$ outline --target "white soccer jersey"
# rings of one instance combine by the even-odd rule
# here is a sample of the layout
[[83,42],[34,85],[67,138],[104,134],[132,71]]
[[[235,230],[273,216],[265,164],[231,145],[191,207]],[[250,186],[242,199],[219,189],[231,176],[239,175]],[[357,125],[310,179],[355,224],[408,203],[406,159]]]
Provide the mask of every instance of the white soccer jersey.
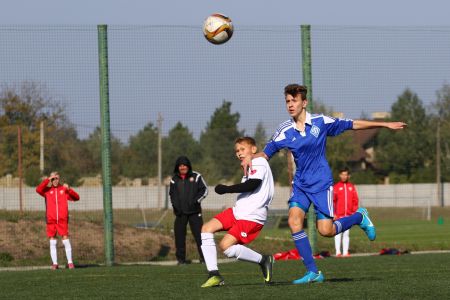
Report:
[[250,179],[258,179],[262,180],[260,186],[252,192],[246,192],[238,195],[235,206],[233,208],[234,217],[238,220],[246,220],[256,222],[260,224],[264,224],[267,218],[268,207],[272,201],[274,193],[274,185],[272,173],[269,165],[266,159],[261,157],[259,157],[252,160],[252,171],[248,173],[248,176],[243,176],[242,183]]

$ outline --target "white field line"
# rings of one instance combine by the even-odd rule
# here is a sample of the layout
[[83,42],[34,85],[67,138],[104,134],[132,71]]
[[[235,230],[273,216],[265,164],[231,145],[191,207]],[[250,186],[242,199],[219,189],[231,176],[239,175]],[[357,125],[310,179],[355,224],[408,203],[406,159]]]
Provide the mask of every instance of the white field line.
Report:
[[[44,270],[50,270],[50,266],[20,266],[16,267],[0,267],[0,272],[13,271],[21,271]],[[137,262],[121,263],[117,265],[148,265],[169,266],[176,266],[178,261],[162,261],[156,262]],[[430,254],[443,254],[450,253],[450,250],[429,250],[425,251],[412,251],[408,253],[413,255]],[[380,256],[380,253],[352,253],[349,258],[354,257]],[[236,262],[236,259],[218,259],[218,263],[227,263]],[[191,262],[194,264],[199,263],[198,259]],[[97,266],[104,266],[104,264],[100,264]]]

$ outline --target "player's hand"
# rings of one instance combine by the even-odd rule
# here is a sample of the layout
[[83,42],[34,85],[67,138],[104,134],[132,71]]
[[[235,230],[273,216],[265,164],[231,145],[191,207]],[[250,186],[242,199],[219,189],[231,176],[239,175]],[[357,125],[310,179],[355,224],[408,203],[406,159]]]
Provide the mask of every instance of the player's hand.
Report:
[[397,130],[406,128],[407,126],[407,124],[403,122],[388,122],[387,125],[388,128],[393,130]]
[[244,172],[244,176],[247,176],[249,172],[249,169],[251,172],[252,168],[252,158],[250,157],[245,157],[241,162],[241,168],[242,168]]
[[226,193],[226,186],[221,184],[220,184],[215,187],[215,191],[216,193],[221,195]]
[[69,190],[70,188],[70,187],[66,182],[65,184],[64,182],[63,187],[67,189],[65,190]]

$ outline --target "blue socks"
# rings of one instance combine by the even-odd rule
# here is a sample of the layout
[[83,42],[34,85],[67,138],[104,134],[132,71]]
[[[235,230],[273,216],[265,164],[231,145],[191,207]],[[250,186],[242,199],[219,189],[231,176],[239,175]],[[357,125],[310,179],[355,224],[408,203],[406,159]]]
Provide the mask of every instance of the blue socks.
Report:
[[297,250],[302,258],[303,258],[303,263],[308,271],[315,272],[313,273],[318,273],[318,270],[313,257],[312,252],[312,251],[308,237],[304,230],[292,234],[292,237]]
[[336,228],[336,234],[338,234],[347,230],[353,226],[353,225],[360,224],[362,221],[363,217],[361,213],[357,212],[355,212],[355,213],[349,216],[341,218],[340,219],[333,222]]
[[[303,263],[308,271],[318,273],[318,270],[313,257],[312,251],[308,237],[304,230],[300,231],[292,234],[292,238],[294,242],[296,248],[303,260]],[[342,218],[333,222],[336,228],[336,234],[346,231],[354,225],[361,223],[363,218],[362,213],[356,212],[350,216]]]

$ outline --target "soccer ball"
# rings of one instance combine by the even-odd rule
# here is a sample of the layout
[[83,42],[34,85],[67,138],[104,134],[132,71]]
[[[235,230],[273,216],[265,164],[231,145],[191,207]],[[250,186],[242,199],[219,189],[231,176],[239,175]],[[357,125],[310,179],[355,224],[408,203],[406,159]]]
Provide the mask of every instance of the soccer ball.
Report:
[[228,41],[232,37],[233,31],[233,25],[231,19],[219,13],[215,13],[206,18],[203,25],[203,32],[206,39],[210,42],[214,44],[222,44]]

